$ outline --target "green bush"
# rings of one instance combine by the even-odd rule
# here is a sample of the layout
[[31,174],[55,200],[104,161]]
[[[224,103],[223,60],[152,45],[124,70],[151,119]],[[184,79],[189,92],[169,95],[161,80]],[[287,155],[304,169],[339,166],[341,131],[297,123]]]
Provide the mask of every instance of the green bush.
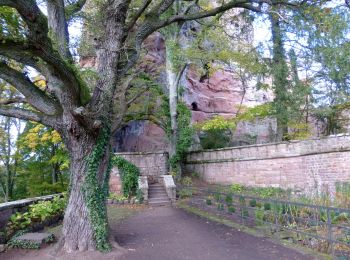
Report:
[[119,156],[114,156],[112,160],[113,165],[117,166],[121,176],[122,186],[122,188],[124,196],[129,197],[136,194],[136,193],[138,189],[138,178],[140,174],[139,170],[136,166],[125,159]]
[[255,215],[256,221],[258,225],[262,225],[264,220],[264,215],[265,215],[263,210],[259,209],[258,208],[255,212]]
[[187,198],[192,196],[193,194],[192,195],[192,190],[190,189],[181,189],[178,193],[180,198]]
[[249,201],[249,205],[252,207],[256,207],[257,205],[257,203],[255,199],[253,199]]
[[220,202],[222,198],[221,199],[221,194],[217,193],[216,194],[215,192],[214,197],[217,202]]
[[228,212],[231,213],[235,213],[236,209],[232,206],[229,206],[228,208]]
[[206,199],[206,204],[208,205],[212,205],[212,203],[211,199]]
[[244,218],[245,218],[249,217],[249,213],[247,209],[243,209],[241,212],[241,216]]
[[245,199],[243,196],[240,196],[239,199],[240,204],[243,206],[247,205],[246,204]]
[[244,188],[244,186],[239,184],[233,184],[230,186],[230,190],[233,192],[231,193],[242,193]]
[[231,206],[233,201],[232,196],[233,195],[229,194],[227,196],[226,194],[225,201],[228,206]]
[[203,132],[200,136],[200,142],[203,149],[215,149],[227,147],[230,145],[230,136],[231,134],[229,130],[223,129],[212,129],[214,130],[203,131]]
[[183,177],[181,181],[182,185],[187,186],[192,186],[193,183],[191,177],[185,176],[187,177]]
[[267,210],[265,211],[270,210],[271,210],[271,204],[269,203],[264,203],[264,210]]

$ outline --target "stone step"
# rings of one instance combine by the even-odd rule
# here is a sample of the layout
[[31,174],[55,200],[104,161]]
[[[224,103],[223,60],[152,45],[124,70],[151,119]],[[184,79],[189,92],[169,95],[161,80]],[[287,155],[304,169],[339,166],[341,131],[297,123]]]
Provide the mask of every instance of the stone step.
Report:
[[149,190],[148,194],[149,193],[165,193],[166,195],[166,191],[164,190]]
[[149,198],[149,201],[155,201],[153,202],[158,201],[170,201],[168,197],[157,197],[153,198]]
[[153,190],[160,189],[164,189],[164,187],[163,186],[159,186],[155,187],[149,186],[149,189],[152,189],[150,190],[155,189]]
[[169,199],[168,195],[164,194],[162,195],[148,195],[148,198],[152,199],[153,198],[164,198]]
[[165,200],[163,201],[149,201],[148,203],[149,205],[154,207],[159,206],[170,206],[171,204],[170,200],[165,201]]
[[170,199],[167,197],[153,197],[149,198],[149,201],[167,201]]
[[[25,246],[25,243],[31,243],[33,249],[36,248],[40,248],[43,244],[53,242],[54,238],[55,239],[53,234],[49,233],[26,233],[24,234],[19,236],[14,239],[17,241],[21,241]],[[20,243],[19,243],[20,245],[22,244]]]

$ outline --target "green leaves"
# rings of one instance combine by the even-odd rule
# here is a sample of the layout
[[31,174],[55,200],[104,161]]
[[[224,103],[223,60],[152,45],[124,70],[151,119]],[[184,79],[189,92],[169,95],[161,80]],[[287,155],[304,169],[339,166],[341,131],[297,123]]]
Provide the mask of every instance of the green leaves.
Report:
[[116,156],[112,158],[112,164],[118,167],[120,174],[122,182],[122,188],[124,196],[129,197],[136,194],[138,189],[138,178],[140,174],[139,169],[133,164],[128,161],[122,157],[118,156]]
[[11,216],[10,220],[6,228],[13,232],[14,231],[23,229],[27,228],[34,222],[42,222],[54,216],[63,214],[64,210],[66,206],[67,198],[63,197],[56,196],[50,201],[41,201],[37,203],[30,205],[28,211],[23,213],[17,212]]
[[108,192],[104,191],[109,185],[105,185],[109,180],[109,174],[111,169],[108,164],[107,170],[104,174],[102,184],[97,181],[98,170],[103,157],[107,149],[110,135],[110,125],[105,125],[100,131],[96,144],[89,157],[87,158],[88,168],[83,186],[84,197],[89,213],[89,219],[92,226],[97,249],[102,252],[106,252],[112,250],[108,238],[108,228],[106,206],[105,202]]

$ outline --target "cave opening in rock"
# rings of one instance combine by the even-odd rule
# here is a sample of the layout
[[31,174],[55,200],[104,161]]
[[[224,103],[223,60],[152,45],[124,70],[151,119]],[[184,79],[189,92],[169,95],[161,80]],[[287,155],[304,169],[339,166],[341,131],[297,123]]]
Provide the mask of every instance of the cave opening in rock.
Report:
[[198,106],[196,102],[194,102],[190,105],[192,106],[192,110],[194,111],[198,111]]

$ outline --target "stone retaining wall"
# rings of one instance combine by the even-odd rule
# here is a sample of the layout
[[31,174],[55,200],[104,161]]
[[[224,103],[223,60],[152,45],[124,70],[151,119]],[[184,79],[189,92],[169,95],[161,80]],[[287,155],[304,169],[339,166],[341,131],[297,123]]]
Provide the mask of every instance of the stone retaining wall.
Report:
[[246,146],[213,150],[196,151],[188,154],[185,167],[187,172],[195,172],[199,174],[202,179],[210,183],[227,184],[238,183],[244,185],[262,187],[271,186],[285,188],[290,188],[302,191],[325,191],[334,192],[336,182],[350,182],[350,135],[339,135],[320,139],[314,139],[302,141],[295,141],[269,144]]
[[[117,156],[121,156],[138,167],[140,171],[141,176],[155,176],[164,175],[168,174],[168,153],[163,151],[159,152],[155,152],[149,153],[139,152],[141,153],[134,152],[116,153]],[[110,192],[117,193],[119,194],[121,191],[121,182],[119,172],[117,167],[113,167],[110,178]]]

